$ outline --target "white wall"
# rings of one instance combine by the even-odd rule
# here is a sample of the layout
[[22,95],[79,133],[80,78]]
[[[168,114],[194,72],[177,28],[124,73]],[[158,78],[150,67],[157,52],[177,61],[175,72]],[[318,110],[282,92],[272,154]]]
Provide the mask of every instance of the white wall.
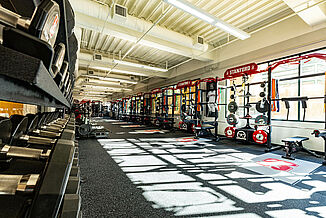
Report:
[[[213,62],[209,62],[191,61],[170,71],[170,79],[151,79],[147,85],[136,85],[136,92],[143,91],[148,91],[155,88],[176,83],[183,80],[188,79],[202,78],[216,76],[222,77],[226,69],[248,63],[253,62],[259,63],[286,56],[323,47],[326,47],[326,24],[310,27],[303,21],[298,16],[294,16],[253,34],[252,37],[244,41],[238,40],[226,46],[219,48],[214,51],[216,58]],[[312,129],[303,129],[304,127],[309,128],[323,129],[325,124],[281,121],[273,121],[271,125],[279,125],[292,127],[297,125],[300,129],[278,127],[274,127],[272,133],[272,143],[280,144],[283,138],[294,136],[305,136],[311,138],[303,144],[308,148],[319,151],[324,151],[324,141],[320,138],[316,138],[311,135]],[[219,115],[221,123],[219,125],[219,133],[224,135],[224,129],[228,126],[225,122],[225,115],[223,110]]]

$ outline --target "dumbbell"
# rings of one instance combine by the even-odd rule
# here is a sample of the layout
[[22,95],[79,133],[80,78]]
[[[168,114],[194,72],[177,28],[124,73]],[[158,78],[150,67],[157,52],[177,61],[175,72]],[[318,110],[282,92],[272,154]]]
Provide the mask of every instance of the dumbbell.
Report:
[[[28,135],[28,133],[31,133],[37,126],[37,118],[34,119],[34,118],[29,121],[28,119],[29,118],[22,115],[13,115],[9,118],[12,124],[13,129],[10,144],[13,145],[22,145],[31,144],[46,145],[50,145],[48,146],[55,144],[56,140],[56,139],[45,138],[34,136]],[[30,118],[32,118],[31,115]]]
[[39,135],[43,137],[55,138],[59,136],[60,136],[63,127],[62,126],[68,121],[65,119],[61,120],[60,118],[57,122],[60,122],[60,126],[52,126],[51,128],[51,123],[49,123],[49,113],[41,113],[43,114],[38,114],[39,118],[40,116],[39,121],[37,127],[33,132],[32,134],[37,135]]
[[63,61],[63,63],[60,69],[60,70],[59,74],[58,72],[55,78],[54,79],[59,88],[60,89],[61,89],[63,85],[67,74],[69,63],[67,61]]
[[17,143],[16,139],[27,126],[27,119],[21,120],[16,127],[15,127],[10,119],[6,118],[1,118],[0,120],[0,124],[1,132],[0,137],[1,141],[0,146],[0,162],[4,162],[6,160],[7,163],[11,161],[12,158],[18,158],[41,159],[45,159],[49,157],[51,150],[47,149],[37,149],[22,147],[20,147],[12,145],[12,143]]
[[63,43],[59,43],[59,44],[55,46],[54,51],[54,55],[52,63],[52,67],[51,67],[53,75],[53,77],[57,77],[56,76],[61,68],[64,60],[65,52],[65,45]]
[[43,124],[42,128],[52,128],[50,127],[58,128],[62,128],[66,125],[67,121],[67,119],[53,119],[53,115],[56,113],[51,112],[47,112],[46,114],[47,118],[46,118],[44,123]]
[[64,95],[66,97],[67,97],[70,91],[72,84],[72,74],[71,75],[70,73],[69,78],[66,88],[65,86]]
[[68,0],[66,0],[65,3],[66,20],[67,28],[67,34],[69,38],[73,33],[73,30],[75,26],[75,15],[71,5]]
[[53,47],[55,43],[59,28],[60,16],[60,10],[59,5],[55,2],[51,0],[43,0],[36,8],[33,14],[32,18],[28,19],[24,18],[20,15],[13,12],[5,8],[0,5],[0,21],[12,27],[17,28],[19,27],[26,32],[48,43]]

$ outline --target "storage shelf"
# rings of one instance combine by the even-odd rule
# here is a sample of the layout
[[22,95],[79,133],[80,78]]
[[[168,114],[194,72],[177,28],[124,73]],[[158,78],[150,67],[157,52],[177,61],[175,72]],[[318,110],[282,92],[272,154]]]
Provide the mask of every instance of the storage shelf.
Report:
[[57,107],[66,107],[70,108],[71,104],[64,96],[55,82],[48,70],[46,69],[41,60],[32,57],[0,45],[0,81],[1,87],[0,96],[0,100],[29,104],[33,104],[42,106]]

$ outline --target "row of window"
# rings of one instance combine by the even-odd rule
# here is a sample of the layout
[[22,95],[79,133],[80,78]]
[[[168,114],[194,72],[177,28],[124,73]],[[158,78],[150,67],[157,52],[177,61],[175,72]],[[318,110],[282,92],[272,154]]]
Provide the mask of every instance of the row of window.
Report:
[[[307,108],[305,117],[305,121],[312,121],[325,122],[325,108],[323,96],[325,95],[326,61],[312,57],[312,59],[300,61],[300,63],[284,64],[279,66],[272,71],[272,79],[279,79],[279,98],[285,98],[303,96],[307,96],[308,98],[315,97],[321,97],[316,99],[309,99],[307,102]],[[303,115],[303,109],[299,102],[290,102],[289,120],[298,121],[302,121]],[[272,119],[282,120],[286,120],[287,114],[287,110],[283,101],[279,101],[279,105],[280,107],[278,112],[272,112]],[[255,102],[261,99],[258,94],[263,90],[259,85],[252,85],[250,88],[250,93],[257,96],[250,99],[251,102]],[[261,82],[262,81],[267,81],[268,72],[265,73],[257,74],[249,78],[249,83]],[[266,69],[269,64],[273,64],[272,60],[271,62],[259,64],[259,69]],[[326,54],[326,49],[310,52],[313,53],[321,53]],[[241,77],[234,80],[237,85],[242,83]],[[250,111],[252,116],[256,116],[254,108]],[[238,103],[242,105],[243,99],[239,98]],[[301,77],[306,76],[305,78],[294,78],[297,77]]]

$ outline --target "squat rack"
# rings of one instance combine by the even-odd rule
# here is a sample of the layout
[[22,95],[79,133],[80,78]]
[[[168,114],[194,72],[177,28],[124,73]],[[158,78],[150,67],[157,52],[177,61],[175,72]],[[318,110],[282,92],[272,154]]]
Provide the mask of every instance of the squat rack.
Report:
[[[266,72],[268,73],[267,84],[267,100],[269,103],[269,109],[267,113],[267,117],[268,117],[266,126],[268,126],[268,130],[269,132],[267,142],[267,152],[279,149],[281,146],[273,146],[271,143],[271,134],[272,130],[271,119],[271,110],[270,103],[273,101],[279,101],[283,99],[272,99],[271,95],[273,94],[271,89],[272,85],[272,71],[279,66],[283,64],[294,63],[304,60],[313,58],[317,58],[326,61],[326,54],[316,53],[312,53],[314,54],[303,55],[293,58],[286,59],[284,60],[278,61],[270,65],[266,68],[262,70],[258,70],[257,65],[253,63],[234,68],[228,70],[224,73],[224,77],[219,80],[235,79],[234,78],[246,75],[248,76],[261,73]],[[317,97],[319,98],[323,98],[326,105],[326,88],[323,97]],[[308,77],[306,76],[298,76],[291,79],[298,79]],[[324,118],[325,128],[326,130],[326,113],[324,113]],[[326,140],[325,142],[325,155],[326,153]],[[325,75],[324,74],[319,75]]]

